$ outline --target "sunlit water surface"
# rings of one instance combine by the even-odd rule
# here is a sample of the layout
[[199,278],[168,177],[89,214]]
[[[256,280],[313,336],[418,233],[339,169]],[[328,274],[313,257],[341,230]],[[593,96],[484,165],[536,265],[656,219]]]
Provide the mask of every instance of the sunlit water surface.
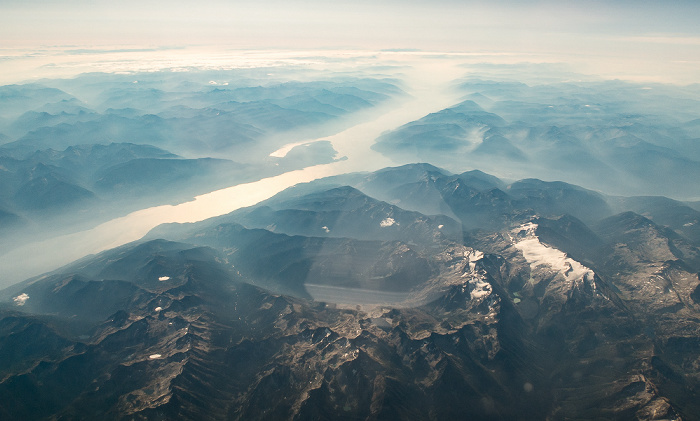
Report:
[[[229,213],[237,209],[258,203],[293,185],[329,176],[359,171],[370,171],[404,163],[393,161],[370,149],[378,136],[385,132],[457,103],[460,99],[450,83],[464,74],[464,70],[459,67],[459,61],[449,57],[419,56],[408,54],[393,57],[394,63],[404,64],[400,77],[405,81],[408,96],[399,98],[377,108],[373,117],[332,136],[307,140],[300,143],[309,143],[322,140],[330,141],[340,157],[348,158],[327,164],[313,166],[248,183],[233,186],[197,196],[194,200],[176,205],[164,205],[140,210],[104,223],[92,229],[52,238],[22,246],[0,257],[0,265],[3,269],[0,280],[0,288],[57,268],[87,255],[96,253],[140,239],[154,227],[164,223],[183,223],[194,222]],[[270,153],[284,156],[288,147]]]

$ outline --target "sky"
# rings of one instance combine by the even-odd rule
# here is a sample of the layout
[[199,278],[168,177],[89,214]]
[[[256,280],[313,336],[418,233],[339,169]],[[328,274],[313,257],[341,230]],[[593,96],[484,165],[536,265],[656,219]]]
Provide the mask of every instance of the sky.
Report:
[[[31,46],[53,44],[159,44],[221,44],[245,47],[393,47],[460,50],[468,48],[503,48],[510,44],[516,48],[536,48],[538,43],[554,44],[561,40],[551,39],[551,35],[567,37],[586,35],[586,42],[630,38],[680,38],[698,45],[697,17],[700,7],[697,1],[566,1],[519,1],[395,0],[373,1],[365,0],[209,1],[171,0],[167,1],[39,0],[1,0],[0,39],[9,46]],[[475,40],[484,46],[471,45]]]
[[582,64],[596,62],[592,70],[609,68],[622,74],[628,69],[638,71],[648,66],[648,74],[661,78],[665,75],[676,82],[689,83],[700,79],[700,30],[696,20],[700,13],[700,1],[598,1],[590,0],[536,1],[494,0],[490,1],[448,0],[386,0],[382,1],[356,0],[188,1],[182,0],[159,1],[49,0],[0,0],[0,51],[29,52],[49,47],[93,48],[108,46],[125,46],[130,48],[200,46],[241,49],[273,48],[294,49],[324,48],[385,49],[419,49],[429,51],[472,53],[501,53],[552,57],[562,61]]

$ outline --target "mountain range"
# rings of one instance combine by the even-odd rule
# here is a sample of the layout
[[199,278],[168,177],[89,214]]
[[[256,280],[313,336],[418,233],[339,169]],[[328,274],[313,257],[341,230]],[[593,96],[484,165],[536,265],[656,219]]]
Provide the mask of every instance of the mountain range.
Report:
[[337,76],[307,82],[272,78],[260,69],[154,74],[148,72],[124,74],[92,73],[69,79],[48,79],[34,83],[0,86],[0,252],[30,241],[90,228],[108,220],[144,208],[187,201],[200,194],[309,166],[333,162],[341,158],[328,141],[294,147],[283,157],[270,157],[270,151],[299,139],[332,134],[346,126],[356,114],[370,110],[404,93],[391,79]]
[[399,127],[381,136],[372,148],[390,157],[401,157],[409,161],[424,160],[446,168],[477,168],[513,179],[532,177],[566,181],[613,194],[630,195],[664,195],[686,200],[696,198],[700,193],[696,185],[684,181],[700,178],[700,156],[698,152],[697,116],[700,108],[694,85],[684,88],[668,85],[635,83],[619,81],[571,81],[541,82],[531,85],[507,79],[472,77],[461,82],[462,102]]
[[667,198],[610,196],[567,183],[531,179],[509,182],[477,170],[458,174],[427,164],[413,164],[371,172],[342,175],[295,186],[257,205],[194,224],[163,224],[140,241],[88,257],[0,292],[0,413],[3,419],[459,419],[698,419],[700,364],[700,260],[699,211],[688,204]]

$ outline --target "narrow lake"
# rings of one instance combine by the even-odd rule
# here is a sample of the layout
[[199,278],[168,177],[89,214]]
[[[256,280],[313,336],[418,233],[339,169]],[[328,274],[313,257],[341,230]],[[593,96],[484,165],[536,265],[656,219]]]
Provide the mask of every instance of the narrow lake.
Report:
[[307,143],[323,140],[330,141],[340,157],[345,156],[345,160],[309,167],[248,183],[233,186],[197,196],[194,200],[176,205],[164,205],[140,210],[104,223],[92,229],[61,236],[21,246],[0,257],[0,289],[57,268],[80,258],[140,239],[153,228],[162,223],[180,223],[195,222],[228,213],[240,208],[256,204],[295,184],[307,182],[324,177],[359,171],[370,171],[405,163],[393,161],[370,149],[376,138],[385,132],[455,104],[460,99],[449,84],[464,74],[455,61],[437,58],[415,62],[411,70],[403,75],[410,95],[380,107],[372,118],[334,135],[302,142]]

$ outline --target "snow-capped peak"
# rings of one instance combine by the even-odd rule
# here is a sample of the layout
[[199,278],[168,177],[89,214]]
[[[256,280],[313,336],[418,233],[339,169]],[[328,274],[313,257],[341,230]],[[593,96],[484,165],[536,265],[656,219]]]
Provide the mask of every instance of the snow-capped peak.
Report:
[[474,271],[476,266],[476,262],[482,259],[484,255],[483,252],[473,249],[472,250],[468,252],[464,251],[464,257],[467,258],[470,270],[470,271]]
[[515,235],[513,239],[514,246],[522,252],[523,256],[533,270],[541,266],[549,266],[552,270],[557,271],[563,275],[568,281],[583,279],[590,281],[594,280],[594,272],[582,264],[569,257],[563,252],[557,249],[541,243],[536,234],[537,224],[530,222],[511,231]]

